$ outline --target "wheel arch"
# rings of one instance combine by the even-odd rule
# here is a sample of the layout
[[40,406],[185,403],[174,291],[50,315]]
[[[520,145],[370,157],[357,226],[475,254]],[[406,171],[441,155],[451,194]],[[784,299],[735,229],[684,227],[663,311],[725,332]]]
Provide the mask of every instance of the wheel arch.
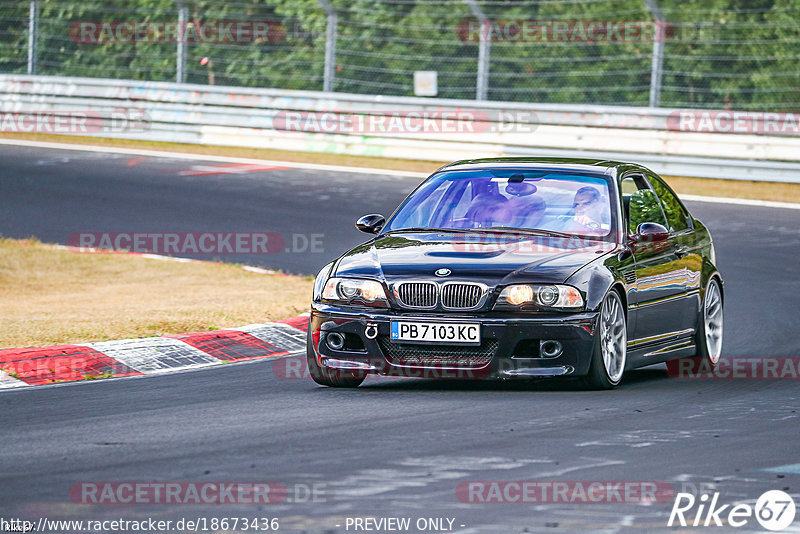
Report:
[[705,299],[705,293],[709,284],[715,279],[717,280],[720,293],[720,297],[722,301],[723,307],[725,302],[725,298],[724,283],[721,275],[718,270],[713,270],[707,278],[703,292],[703,299]]
[[627,300],[621,278],[614,265],[608,265],[608,258],[598,258],[571,275],[565,283],[577,288],[585,294],[585,309],[590,312],[599,310],[608,292],[616,286],[622,287],[621,298],[626,305]]
[[609,291],[616,291],[621,299],[625,312],[626,323],[628,320],[628,303],[627,294],[624,285],[621,281],[617,280],[609,287]]

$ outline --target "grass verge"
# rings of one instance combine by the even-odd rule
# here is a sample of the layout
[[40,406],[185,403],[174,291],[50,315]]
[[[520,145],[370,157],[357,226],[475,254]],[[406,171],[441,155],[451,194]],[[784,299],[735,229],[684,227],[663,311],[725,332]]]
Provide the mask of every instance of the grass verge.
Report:
[[[35,141],[67,143],[71,144],[170,151],[194,154],[252,158],[292,162],[337,165],[429,173],[449,162],[445,161],[434,161],[395,159],[310,152],[300,152],[239,147],[214,146],[161,142],[44,134],[1,134],[0,138],[11,138]],[[800,203],[800,184],[666,176],[667,181],[678,193],[713,196]]]
[[33,240],[17,240],[2,238],[0,242],[0,348],[16,348],[153,336],[164,334],[214,330],[287,318],[307,311],[311,292],[312,279],[281,275],[252,273],[236,265],[206,262],[183,263],[153,260],[130,254],[91,254],[68,251]]

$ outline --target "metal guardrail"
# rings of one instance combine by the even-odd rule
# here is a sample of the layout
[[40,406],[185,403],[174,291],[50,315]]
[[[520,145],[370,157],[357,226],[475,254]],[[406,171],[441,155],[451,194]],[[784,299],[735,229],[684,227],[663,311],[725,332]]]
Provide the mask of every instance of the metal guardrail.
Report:
[[[82,78],[0,75],[0,133],[24,125],[37,131],[51,123],[14,122],[13,118],[35,113],[68,118],[81,114],[88,115],[88,131],[69,131],[76,134],[137,139],[431,160],[436,161],[481,157],[529,155],[536,156],[587,157],[636,161],[661,174],[800,183],[800,136],[753,133],[729,133],[686,131],[680,130],[680,110],[657,108],[513,103],[407,97],[389,97],[349,94]],[[394,116],[418,126],[424,114],[450,127],[416,130],[411,127],[396,129],[387,126]],[[371,118],[382,127],[340,128],[354,118]],[[330,119],[334,129],[323,128],[316,119]],[[724,114],[690,109],[690,113]]]

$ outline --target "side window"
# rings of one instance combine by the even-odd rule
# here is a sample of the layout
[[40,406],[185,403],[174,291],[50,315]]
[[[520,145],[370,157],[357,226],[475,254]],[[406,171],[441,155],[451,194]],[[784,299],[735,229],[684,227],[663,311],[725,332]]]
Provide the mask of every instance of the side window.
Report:
[[668,221],[670,229],[674,232],[679,232],[689,227],[688,214],[675,196],[666,186],[663,182],[653,176],[649,176],[649,182],[661,201],[661,205]]
[[657,223],[667,227],[667,222],[659,202],[658,198],[642,175],[633,175],[623,179],[621,183],[622,198],[627,221],[629,233],[635,233],[639,225],[645,222]]

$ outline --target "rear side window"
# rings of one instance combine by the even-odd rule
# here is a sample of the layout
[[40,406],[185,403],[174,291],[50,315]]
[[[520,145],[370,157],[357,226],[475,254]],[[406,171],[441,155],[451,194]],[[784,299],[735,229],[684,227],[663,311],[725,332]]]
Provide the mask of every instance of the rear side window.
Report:
[[653,176],[649,176],[649,181],[653,189],[658,196],[670,228],[671,232],[679,232],[689,228],[689,216],[677,198],[666,186],[662,181]]

